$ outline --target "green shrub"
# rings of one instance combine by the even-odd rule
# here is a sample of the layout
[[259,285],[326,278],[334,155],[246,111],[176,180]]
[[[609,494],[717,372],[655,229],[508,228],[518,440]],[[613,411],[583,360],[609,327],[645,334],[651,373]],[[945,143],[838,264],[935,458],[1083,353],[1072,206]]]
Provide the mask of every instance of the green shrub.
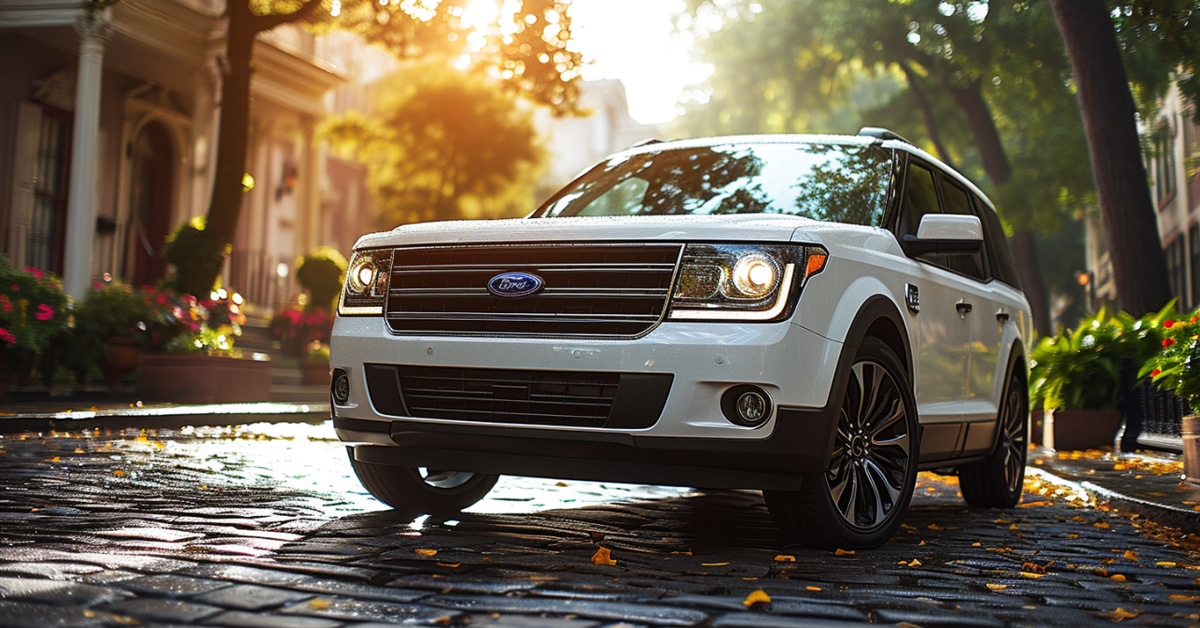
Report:
[[298,282],[311,294],[310,307],[315,307],[332,310],[335,300],[341,291],[347,266],[346,260],[337,250],[327,246],[322,246],[298,260],[296,274]]

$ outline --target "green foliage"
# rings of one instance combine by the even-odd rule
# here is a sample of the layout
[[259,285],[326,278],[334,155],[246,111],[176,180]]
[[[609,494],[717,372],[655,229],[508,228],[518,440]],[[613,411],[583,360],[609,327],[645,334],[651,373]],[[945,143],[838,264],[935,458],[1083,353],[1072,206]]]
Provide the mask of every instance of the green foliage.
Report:
[[135,291],[128,285],[116,280],[95,283],[87,292],[75,309],[76,328],[83,332],[88,336],[101,342],[111,337],[127,338],[143,344],[146,340],[146,323],[150,315],[150,308],[140,293]]
[[0,348],[14,352],[21,368],[31,367],[46,349],[51,339],[65,330],[69,323],[68,298],[62,289],[62,280],[51,273],[33,268],[22,270],[16,269],[4,255],[0,253]]
[[1187,403],[1194,413],[1200,413],[1200,309],[1184,314],[1175,314],[1172,302],[1169,306],[1170,310],[1161,322],[1161,338],[1155,354],[1141,369],[1140,376],[1150,378],[1158,387],[1172,392]]
[[1030,387],[1031,407],[1042,407],[1047,410],[1068,409],[1112,409],[1116,407],[1121,381],[1122,362],[1127,360],[1133,369],[1138,369],[1155,355],[1162,335],[1162,322],[1173,313],[1173,304],[1160,311],[1137,318],[1125,312],[1110,313],[1103,309],[1095,315],[1084,317],[1074,329],[1061,331],[1057,336],[1042,337],[1031,350]]
[[322,246],[300,258],[297,262],[296,278],[311,296],[310,306],[331,311],[335,300],[339,296],[345,277],[347,262],[342,254],[332,247]]
[[168,289],[181,294],[200,295],[208,295],[213,289],[229,249],[228,245],[223,245],[213,240],[205,229],[205,219],[195,218],[178,226],[168,238],[163,253],[165,257],[174,267],[174,273],[165,280],[165,284]]
[[493,217],[514,217],[527,213],[532,207],[531,189],[545,158],[529,111],[491,79],[476,72],[461,72],[438,62],[409,66],[381,81],[382,87],[374,103],[375,114],[368,117],[351,114],[324,124],[321,134],[341,150],[358,158],[368,168],[368,182],[384,226],[433,220]]

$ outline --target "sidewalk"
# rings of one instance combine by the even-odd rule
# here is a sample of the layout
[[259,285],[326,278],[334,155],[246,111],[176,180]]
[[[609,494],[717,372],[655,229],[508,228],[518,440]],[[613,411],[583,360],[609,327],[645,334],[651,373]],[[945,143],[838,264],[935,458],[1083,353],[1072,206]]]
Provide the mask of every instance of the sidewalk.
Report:
[[[192,425],[219,426],[261,422],[324,422],[330,415],[327,393],[323,387],[296,387],[282,394],[276,389],[271,395],[276,401],[245,403],[186,405],[165,403],[148,404],[120,399],[121,395],[102,396],[89,402],[84,398],[59,399],[45,398],[5,404],[0,410],[0,433],[55,430],[66,431],[101,428],[119,429],[132,427],[167,428]],[[1181,456],[1146,451],[1116,456],[1111,453],[1062,451],[1040,448],[1030,452],[1027,477],[1043,480],[1158,523],[1178,528],[1185,533],[1200,534],[1200,484],[1183,481]]]

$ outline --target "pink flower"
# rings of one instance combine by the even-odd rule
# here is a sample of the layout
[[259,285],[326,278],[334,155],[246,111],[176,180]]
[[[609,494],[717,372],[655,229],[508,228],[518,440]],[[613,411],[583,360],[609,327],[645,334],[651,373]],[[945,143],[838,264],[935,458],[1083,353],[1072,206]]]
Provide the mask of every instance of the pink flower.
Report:
[[15,345],[16,339],[14,335],[5,328],[0,328],[0,342],[2,342]]
[[32,275],[39,280],[43,278],[44,274],[41,270],[33,267],[26,267],[25,271]]
[[35,314],[35,318],[40,321],[47,321],[54,317],[55,312],[48,304],[40,304]]

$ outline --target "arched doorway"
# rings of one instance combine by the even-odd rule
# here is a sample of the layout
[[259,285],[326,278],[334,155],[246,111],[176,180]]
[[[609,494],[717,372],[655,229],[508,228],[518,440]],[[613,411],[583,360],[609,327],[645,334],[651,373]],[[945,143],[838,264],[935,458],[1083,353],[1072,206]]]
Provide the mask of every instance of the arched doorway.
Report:
[[175,153],[170,137],[165,127],[160,122],[150,122],[141,129],[132,145],[132,177],[129,231],[127,243],[128,276],[135,286],[154,284],[165,276],[168,265],[162,254],[165,239],[170,229],[174,195]]

